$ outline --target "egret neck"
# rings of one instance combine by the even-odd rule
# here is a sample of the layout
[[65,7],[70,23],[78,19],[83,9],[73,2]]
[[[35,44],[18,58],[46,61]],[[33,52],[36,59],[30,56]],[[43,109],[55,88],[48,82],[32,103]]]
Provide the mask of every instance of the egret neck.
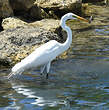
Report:
[[70,46],[72,42],[72,31],[66,24],[66,22],[68,18],[64,17],[62,17],[60,24],[63,29],[67,32],[67,37],[66,41],[62,44],[61,43],[63,51],[67,50]]

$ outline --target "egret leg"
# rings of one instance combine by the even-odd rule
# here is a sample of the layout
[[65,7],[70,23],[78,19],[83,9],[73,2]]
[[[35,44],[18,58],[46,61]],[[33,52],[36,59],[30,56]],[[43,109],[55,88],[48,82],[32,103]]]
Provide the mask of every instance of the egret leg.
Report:
[[50,69],[51,63],[52,62],[49,62],[46,67],[47,73],[46,77],[48,80],[48,74]]
[[9,79],[12,77],[13,73],[12,72],[6,77]]
[[47,65],[43,65],[40,70],[41,76],[42,74],[43,73],[46,66]]

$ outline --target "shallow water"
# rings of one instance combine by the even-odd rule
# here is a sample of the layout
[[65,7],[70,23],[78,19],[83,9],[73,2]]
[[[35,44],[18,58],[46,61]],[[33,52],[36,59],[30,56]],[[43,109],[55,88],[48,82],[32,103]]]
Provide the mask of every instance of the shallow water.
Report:
[[[9,74],[9,70],[5,69],[1,69],[0,74],[0,110],[96,110],[108,110],[109,108],[109,53],[109,28],[108,19],[109,15],[105,14],[108,13],[108,8],[103,8],[103,12],[100,12],[99,14],[95,16],[93,23],[88,25],[84,23],[80,23],[81,28],[80,26],[79,28],[76,23],[74,24],[72,28],[74,29],[73,32],[75,34],[71,48],[68,51],[68,57],[65,59],[59,59],[56,61],[52,63],[51,71],[50,72],[49,79],[45,79],[45,77],[44,76],[40,76],[39,71],[39,69],[35,71],[29,72],[25,72],[25,73],[10,80],[6,80],[2,78]],[[103,13],[103,17],[101,16],[102,14]],[[100,6],[98,9],[101,8]]]

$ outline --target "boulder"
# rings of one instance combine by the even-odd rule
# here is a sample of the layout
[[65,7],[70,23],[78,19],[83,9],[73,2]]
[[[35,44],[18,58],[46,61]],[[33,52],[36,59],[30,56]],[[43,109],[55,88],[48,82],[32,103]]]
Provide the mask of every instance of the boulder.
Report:
[[42,8],[41,10],[41,8],[37,6],[37,4],[34,5],[34,1],[36,0],[9,0],[10,2],[10,4],[14,12],[14,15],[19,16],[21,16],[27,19],[35,20],[33,19],[38,20],[39,20],[43,18],[43,17],[47,17],[47,15],[43,10]]
[[13,29],[17,27],[24,27],[28,25],[29,24],[20,19],[16,17],[9,17],[4,19],[3,18],[2,25],[2,26],[4,30],[9,29]]
[[52,32],[42,29],[38,27],[37,28],[31,27],[19,27],[12,29],[8,29],[1,32],[0,35],[0,65],[4,65],[7,66],[15,64],[17,62],[18,62],[24,58],[38,47],[42,44],[52,39],[54,39],[58,41],[60,41],[60,39],[58,35]]
[[67,35],[65,31],[63,30],[62,29],[60,25],[60,20],[50,19],[42,19],[42,20],[34,22],[29,24],[29,26],[38,27],[45,29],[45,30],[53,32],[59,35],[61,39],[61,42],[64,42],[66,38]]
[[[49,15],[41,8],[36,5],[34,5],[28,10],[27,14],[29,15],[27,15],[32,21],[44,19],[42,18],[49,18]],[[26,17],[26,19],[27,19],[27,18]]]
[[36,0],[9,0],[9,2],[13,10],[20,11],[21,10],[26,11],[31,8],[34,4],[34,1]]
[[76,11],[74,12],[80,12],[81,8],[81,0],[66,0],[68,1],[62,0],[64,1],[60,0],[1,0],[0,3],[0,18],[5,18],[9,16],[15,15],[16,16],[22,16],[24,18],[31,20],[39,20],[45,18],[56,18],[60,17],[64,14],[68,12]]
[[36,0],[35,4],[39,4],[37,5],[40,6],[40,7],[54,10],[57,9],[61,9],[68,8],[70,11],[73,7],[74,6],[75,8],[75,3],[77,5],[81,5],[81,0],[47,0],[49,1],[43,0]]
[[0,0],[0,18],[3,18],[8,17],[13,15],[13,11],[10,5],[8,0]]
[[30,26],[43,28],[44,29],[52,32],[56,32],[56,30],[58,30],[60,26],[60,20],[50,19],[41,19],[43,20],[33,22],[28,24]]
[[60,24],[60,20],[52,19],[43,19],[39,21],[31,22],[33,23],[28,23],[18,18],[14,17],[11,17],[3,19],[2,24],[2,26],[4,30],[9,29],[13,29],[19,27],[31,27],[42,28],[42,29],[56,33],[63,39],[63,43],[65,41],[66,37],[66,33],[61,29]]
[[20,16],[22,16],[26,18],[27,19],[31,18],[29,19],[34,20],[39,20],[45,18],[56,18],[60,17],[67,12],[73,12],[71,11],[80,12],[81,8],[81,0],[66,0],[68,1],[62,0],[64,1],[60,0],[9,0],[11,6],[13,10],[15,15]]
[[82,6],[81,2],[83,1],[79,0],[35,0],[37,1],[33,4],[36,4],[47,12],[50,14],[48,15],[52,15],[51,16],[55,14],[56,15],[59,17],[66,13],[66,12],[70,12],[75,11],[76,12],[80,12],[81,8],[81,4]]

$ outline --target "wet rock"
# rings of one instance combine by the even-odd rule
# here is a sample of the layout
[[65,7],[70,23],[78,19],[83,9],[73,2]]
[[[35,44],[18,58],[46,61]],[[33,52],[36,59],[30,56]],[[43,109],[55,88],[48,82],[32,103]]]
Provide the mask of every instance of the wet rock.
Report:
[[38,47],[42,44],[50,40],[50,39],[54,39],[58,41],[60,41],[60,39],[58,35],[54,33],[40,28],[28,27],[18,27],[14,29],[9,29],[1,32],[0,35],[0,65],[5,65],[5,61],[7,65],[7,66],[12,65],[24,58]]
[[10,5],[8,0],[0,0],[0,18],[3,18],[8,17],[13,15],[13,11]]

